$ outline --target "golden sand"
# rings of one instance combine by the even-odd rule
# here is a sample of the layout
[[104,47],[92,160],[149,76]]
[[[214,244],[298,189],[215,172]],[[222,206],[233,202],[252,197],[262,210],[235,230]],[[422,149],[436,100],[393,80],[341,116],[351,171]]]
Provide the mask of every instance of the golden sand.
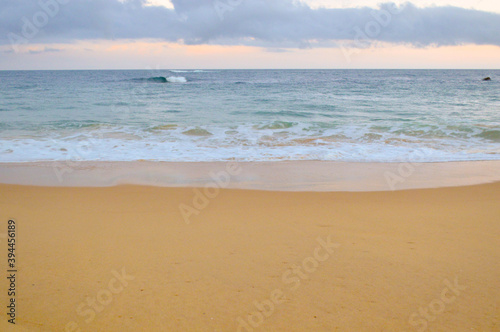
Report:
[[[282,192],[227,189],[209,192],[210,199],[191,188],[168,188],[128,185],[98,188],[38,187],[0,184],[0,268],[7,270],[7,221],[12,218],[16,223],[16,331],[358,331],[500,331],[500,203],[500,183],[460,187],[379,192]],[[0,301],[3,308],[0,330],[10,330],[12,325],[7,323],[8,280],[1,278]]]

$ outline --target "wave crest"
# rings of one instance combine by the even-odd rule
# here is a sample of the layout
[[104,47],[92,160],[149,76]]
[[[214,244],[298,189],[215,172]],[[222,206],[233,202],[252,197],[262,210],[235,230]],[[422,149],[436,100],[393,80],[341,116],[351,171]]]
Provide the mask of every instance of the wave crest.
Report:
[[186,83],[187,81],[188,80],[184,77],[180,76],[172,76],[168,77],[158,76],[159,77],[142,78],[138,79],[134,79],[134,81],[142,82],[159,83]]
[[188,80],[184,77],[180,76],[171,76],[167,78],[166,77],[167,82],[174,83],[186,83],[187,81]]

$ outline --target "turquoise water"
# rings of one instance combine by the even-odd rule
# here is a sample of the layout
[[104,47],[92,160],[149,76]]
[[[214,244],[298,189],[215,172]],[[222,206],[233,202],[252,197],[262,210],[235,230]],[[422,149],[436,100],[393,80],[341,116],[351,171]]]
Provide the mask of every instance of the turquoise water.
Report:
[[[202,70],[195,71],[145,70],[141,71],[0,71],[0,162],[13,162],[59,160],[111,160],[212,161],[236,160],[247,161],[298,160],[373,161],[394,162],[412,160],[423,161],[500,160],[500,71],[468,70]],[[482,82],[484,76],[492,76],[492,81]]]

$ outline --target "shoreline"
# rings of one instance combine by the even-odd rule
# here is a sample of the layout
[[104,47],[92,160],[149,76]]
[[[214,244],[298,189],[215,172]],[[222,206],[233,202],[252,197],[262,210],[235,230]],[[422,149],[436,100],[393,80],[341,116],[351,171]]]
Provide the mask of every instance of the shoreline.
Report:
[[0,163],[0,183],[5,184],[53,187],[107,187],[121,185],[136,185],[162,187],[196,187],[215,186],[219,188],[273,191],[310,191],[314,192],[345,191],[362,192],[454,187],[500,182],[500,161],[493,161],[427,162],[417,163],[413,162],[399,163],[310,161],[236,162],[202,162],[112,161],[64,161],[44,162]]

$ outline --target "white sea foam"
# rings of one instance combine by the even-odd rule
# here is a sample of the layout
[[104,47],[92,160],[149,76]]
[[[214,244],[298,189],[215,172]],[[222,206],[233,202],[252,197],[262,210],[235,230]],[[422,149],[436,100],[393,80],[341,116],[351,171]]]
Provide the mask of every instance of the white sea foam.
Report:
[[171,83],[186,83],[187,81],[188,80],[184,77],[180,76],[169,76],[171,77],[167,77],[167,81]]
[[11,162],[53,160],[93,160],[128,161],[142,159],[164,161],[223,161],[228,160],[251,161],[308,160],[348,161],[363,162],[401,162],[411,160],[416,154],[420,162],[483,160],[500,160],[500,151],[498,143],[485,140],[470,132],[461,139],[456,138],[457,132],[449,132],[449,138],[432,137],[432,132],[420,132],[415,137],[411,133],[403,133],[395,127],[391,130],[374,130],[368,126],[344,126],[339,128],[319,129],[304,123],[298,123],[288,128],[259,125],[242,125],[229,127],[215,126],[206,127],[192,126],[159,126],[152,128],[94,126],[63,135],[56,130],[47,138],[47,133],[29,138],[24,135],[8,138],[0,138],[0,162]]

